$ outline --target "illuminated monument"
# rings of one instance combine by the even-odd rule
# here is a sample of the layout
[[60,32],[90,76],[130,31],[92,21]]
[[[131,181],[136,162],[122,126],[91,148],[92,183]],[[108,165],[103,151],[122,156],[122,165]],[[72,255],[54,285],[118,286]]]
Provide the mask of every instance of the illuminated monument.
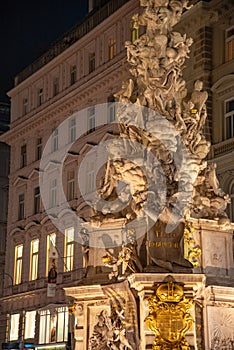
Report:
[[[219,322],[233,322],[234,290],[230,283],[233,266],[232,247],[232,227],[224,211],[229,200],[219,187],[214,164],[208,164],[206,159],[210,146],[203,133],[207,115],[206,106],[207,94],[200,79],[195,82],[192,94],[188,96],[182,72],[193,41],[174,29],[184,11],[189,9],[188,0],[141,0],[142,14],[133,16],[133,27],[137,34],[142,26],[147,30],[133,42],[126,42],[127,56],[132,78],[123,83],[122,89],[115,96],[118,103],[117,111],[120,133],[120,137],[108,143],[109,157],[102,184],[95,200],[95,207],[91,219],[92,229],[86,224],[80,233],[83,241],[83,249],[87,262],[87,273],[80,286],[65,288],[66,294],[76,300],[70,310],[75,319],[75,329],[72,333],[75,349],[103,350],[108,349],[138,349],[169,350],[208,349],[208,344],[214,349],[234,346],[233,330],[229,332],[219,328]],[[211,308],[212,300],[220,300],[216,307]],[[223,282],[222,286],[216,284],[216,276]],[[220,337],[220,331],[226,335]]]

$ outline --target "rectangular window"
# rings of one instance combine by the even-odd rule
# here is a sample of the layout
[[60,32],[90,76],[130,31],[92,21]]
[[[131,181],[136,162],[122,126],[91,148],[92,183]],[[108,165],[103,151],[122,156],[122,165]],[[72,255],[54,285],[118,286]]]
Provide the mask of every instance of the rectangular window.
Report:
[[46,276],[48,276],[48,273],[50,269],[52,266],[52,258],[57,259],[58,253],[57,254],[56,243],[56,233],[52,233],[47,235],[47,250],[46,267]]
[[76,120],[77,119],[73,118],[69,120],[69,141],[70,143],[75,142],[76,138]]
[[65,230],[65,271],[71,271],[73,268],[74,250],[74,227],[71,227]]
[[35,335],[35,331],[36,315],[36,311],[27,311],[25,315],[25,333],[24,338],[27,339],[34,339]]
[[40,311],[40,315],[39,334],[39,344],[45,344],[50,343],[51,326],[50,319],[51,315],[49,310],[42,310],[44,311]]
[[23,220],[24,218],[24,193],[20,193],[22,194],[19,194],[19,200],[18,215],[18,220]]
[[30,260],[30,280],[36,280],[38,275],[38,263],[39,245],[39,239],[34,239],[36,240],[31,241],[31,245]]
[[36,160],[40,160],[42,156],[42,138],[38,138],[37,140],[36,147]]
[[89,56],[89,73],[93,72],[95,69],[95,53],[93,52],[94,53],[90,53]]
[[231,61],[234,57],[234,26],[226,31],[226,61]]
[[41,106],[43,102],[43,88],[40,88],[38,91],[38,106]]
[[70,83],[71,85],[75,84],[77,77],[77,70],[76,65],[72,65],[71,67],[70,78]]
[[116,112],[115,109],[115,101],[114,96],[110,96],[108,99],[108,122],[112,122],[115,121],[116,118],[115,113]]
[[46,310],[40,311],[40,315],[39,338],[39,344],[57,343],[66,342],[68,339],[68,307],[60,307],[54,310]]
[[10,335],[9,340],[12,341],[18,340],[19,336],[19,328],[20,314],[12,314],[10,318]]
[[113,59],[116,55],[117,46],[116,45],[116,40],[115,38],[111,38],[110,40],[109,38],[109,46],[108,44],[109,50],[109,60]]
[[56,96],[59,92],[59,79],[57,76],[53,81],[53,96]]
[[89,162],[87,166],[87,193],[90,193],[94,191],[95,189],[95,181],[94,166],[94,162]]
[[225,102],[225,138],[228,139],[234,137],[234,99],[230,100]]
[[23,101],[23,115],[26,115],[28,112],[28,98],[24,98]]
[[52,152],[54,152],[58,150],[58,130],[57,128],[53,131],[52,140]]
[[70,171],[69,173],[68,171],[67,186],[67,200],[70,201],[74,199],[75,195],[75,173],[74,171]]
[[57,309],[58,313],[57,324],[57,342],[61,342],[69,340],[68,339],[68,311],[67,307],[61,307]]
[[34,188],[34,214],[36,214],[40,212],[40,187],[38,186]]
[[25,143],[22,147],[21,145],[21,168],[25,167],[27,164],[27,147]]
[[135,43],[133,42],[139,38],[139,29],[137,28],[132,28],[131,31],[131,39],[132,43]]
[[15,254],[14,271],[14,284],[20,284],[22,279],[22,268],[23,250],[23,245],[19,245],[15,246]]
[[54,208],[57,204],[57,179],[53,179],[51,182],[50,193],[50,207]]
[[94,107],[90,107],[88,110],[88,133],[90,133],[94,131],[95,129],[95,107],[93,106]]

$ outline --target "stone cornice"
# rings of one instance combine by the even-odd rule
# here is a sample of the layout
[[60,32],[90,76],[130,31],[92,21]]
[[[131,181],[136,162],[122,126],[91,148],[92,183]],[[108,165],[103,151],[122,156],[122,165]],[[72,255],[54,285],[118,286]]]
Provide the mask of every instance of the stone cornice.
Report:
[[50,104],[49,102],[44,104],[44,107],[39,112],[33,111],[24,118],[19,119],[11,125],[11,129],[0,137],[0,140],[11,145],[17,138],[22,137],[39,126],[44,127],[45,123],[52,120],[56,116],[66,115],[74,106],[83,106],[88,104],[87,102],[90,97],[95,95],[95,92],[105,89],[111,84],[118,83],[120,84],[122,75],[122,67],[121,59],[125,56],[125,52],[122,52],[116,59],[114,65],[109,62],[98,68],[92,75],[82,78],[80,85],[77,89],[69,93],[65,90],[58,95],[57,100]]

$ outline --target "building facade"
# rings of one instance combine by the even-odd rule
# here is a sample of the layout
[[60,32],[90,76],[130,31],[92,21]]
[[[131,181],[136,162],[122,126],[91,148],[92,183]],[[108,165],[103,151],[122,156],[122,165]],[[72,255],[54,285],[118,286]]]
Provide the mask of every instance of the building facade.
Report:
[[[63,229],[55,227],[49,209],[56,206],[57,200],[61,193],[61,184],[58,179],[57,154],[62,147],[69,146],[64,162],[62,178],[62,185],[69,208],[85,220],[89,220],[91,195],[96,188],[94,166],[95,146],[118,135],[118,128],[112,123],[115,119],[113,95],[121,89],[122,83],[129,75],[126,61],[125,42],[136,39],[139,34],[131,25],[133,15],[141,11],[138,0],[111,0],[102,2],[89,2],[90,12],[86,19],[34,63],[16,76],[14,88],[8,93],[11,99],[11,129],[0,139],[11,145],[11,161],[9,183],[9,200],[5,273],[10,278],[4,278],[4,291],[1,299],[0,340],[4,348],[27,348],[48,349],[57,347],[64,349],[75,344],[75,349],[86,349],[88,342],[83,315],[94,318],[94,314],[88,314],[89,306],[99,300],[95,310],[101,311],[101,306],[106,297],[94,276],[104,273],[96,263],[101,254],[92,250],[93,266],[87,266],[87,246],[77,237],[79,233],[66,208],[59,209],[56,214]],[[184,14],[176,30],[180,30],[195,39],[184,72],[189,92],[193,91],[193,82],[198,79],[202,80],[209,95],[207,104],[208,114],[206,133],[212,144],[210,159],[216,161],[221,187],[230,195],[229,216],[234,221],[234,82],[233,78],[234,38],[233,6],[231,1],[194,1],[194,6]],[[203,256],[199,272],[206,273],[208,283],[206,303],[212,310],[203,314],[200,308],[197,312],[196,326],[189,336],[191,349],[215,349],[214,336],[215,328],[208,332],[208,325],[218,312],[218,303],[225,303],[224,317],[234,318],[233,309],[234,302],[231,293],[232,289],[226,289],[222,286],[233,286],[233,253],[226,249],[221,257],[216,246],[216,252],[209,258]],[[200,232],[200,242],[206,245],[205,251],[208,257],[213,235],[222,243],[224,238],[227,245],[232,244],[232,234],[230,230],[224,233],[218,231],[216,224],[210,226],[205,223],[195,228]],[[49,175],[47,193],[49,202],[45,207],[40,190],[41,163],[45,147],[55,157],[48,163]],[[87,267],[90,272],[90,286],[84,286],[75,317],[76,331],[74,335],[69,305],[73,305],[74,297],[79,301],[79,294],[75,288],[87,274]],[[144,349],[151,349],[152,335],[140,323],[140,334],[146,338],[143,342]],[[197,289],[204,288],[203,273],[200,278],[186,279],[188,288],[194,283]],[[55,278],[56,295],[48,293],[48,283]],[[131,283],[136,290],[143,282],[133,277]],[[56,270],[54,275],[50,274],[53,251]],[[86,161],[82,173],[77,173],[85,157]],[[234,336],[229,345],[234,347]],[[58,126],[67,121],[62,129]]]
[[[0,216],[0,234],[1,240],[0,238],[1,243],[0,252],[0,274],[2,282],[0,286],[0,295],[2,295],[3,289],[3,282],[5,277],[10,278],[9,276],[7,277],[4,272],[5,259],[6,245],[7,219],[8,194],[8,180],[10,160],[10,149],[8,145],[4,142],[0,142],[0,164],[1,162],[0,171],[0,204],[2,209]],[[4,103],[0,103],[0,134],[2,134],[8,130],[10,121],[10,106]]]

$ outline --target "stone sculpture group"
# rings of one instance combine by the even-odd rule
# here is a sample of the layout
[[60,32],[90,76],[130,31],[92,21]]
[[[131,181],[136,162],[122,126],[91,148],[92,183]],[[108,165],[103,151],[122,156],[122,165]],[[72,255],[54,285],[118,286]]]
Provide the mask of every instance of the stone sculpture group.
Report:
[[[143,218],[154,223],[145,240],[150,259],[150,265],[173,271],[179,266],[191,269],[192,265],[184,259],[182,245],[184,223],[191,217],[216,220],[221,224],[226,224],[228,220],[225,209],[229,199],[220,189],[215,170],[215,164],[208,164],[206,157],[210,148],[210,142],[205,139],[204,128],[207,117],[206,102],[209,94],[203,90],[203,81],[197,80],[194,84],[194,88],[191,94],[188,93],[183,75],[185,61],[188,57],[193,40],[172,29],[178,23],[184,10],[189,9],[188,0],[141,0],[141,5],[144,9],[142,14],[133,16],[132,28],[138,32],[143,25],[145,32],[133,42],[126,42],[127,56],[131,78],[122,84],[122,88],[115,96],[119,104],[117,113],[121,138],[112,141],[108,148],[110,156],[106,171],[106,175],[99,192],[99,198],[104,199],[105,204],[97,199],[95,214],[92,219],[95,224],[106,223],[122,218],[128,223],[137,218]],[[163,229],[161,241],[154,238],[158,225]],[[175,234],[174,240],[165,236],[168,231]],[[122,185],[121,191],[115,191],[120,181]],[[169,248],[177,249],[177,257]]]

